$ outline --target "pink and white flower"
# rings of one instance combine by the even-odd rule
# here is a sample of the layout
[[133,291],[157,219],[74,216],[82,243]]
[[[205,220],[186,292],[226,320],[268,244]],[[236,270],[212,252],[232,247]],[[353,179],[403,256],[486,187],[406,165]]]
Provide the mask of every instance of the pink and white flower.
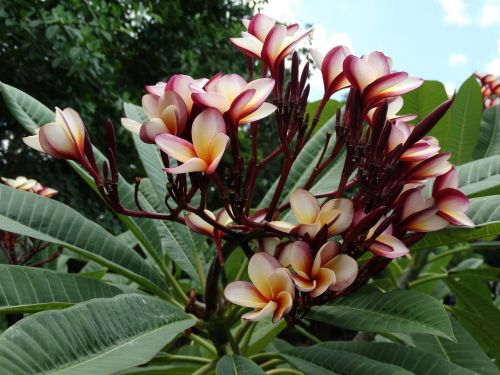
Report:
[[[422,181],[428,178],[435,177],[442,175],[446,173],[452,168],[452,164],[448,160],[452,154],[449,153],[440,153],[432,156],[422,161],[415,164],[411,168],[408,172],[407,181],[410,182],[415,182]],[[430,147],[427,144],[426,147]]]
[[330,200],[326,202],[320,207],[318,200],[310,193],[303,189],[295,189],[290,196],[290,202],[292,213],[298,223],[294,224],[283,221],[272,221],[268,223],[269,226],[285,233],[291,233],[299,236],[303,236],[307,235],[312,238],[325,226],[327,227],[327,233],[330,237],[337,234],[343,233],[350,225],[352,221],[354,211],[352,201],[344,198]]
[[44,197],[49,198],[57,194],[58,192],[57,190],[44,186],[36,180],[32,179],[28,179],[23,176],[19,176],[14,179],[5,178],[3,177],[1,178],[5,185],[12,187],[12,188],[24,191],[31,192]]
[[[403,122],[414,120],[417,116],[412,114],[402,115],[398,115],[398,112],[402,109],[404,102],[402,96],[398,96],[388,101],[388,105],[387,112],[386,116],[387,120],[397,123],[399,121]],[[373,127],[373,123],[380,108],[381,107],[374,107],[369,110],[366,114],[366,118],[370,126]]]
[[232,124],[237,126],[259,120],[273,113],[278,108],[274,105],[265,101],[273,89],[274,85],[274,80],[270,78],[262,78],[247,83],[244,78],[237,74],[231,74],[223,75],[220,73],[210,79],[202,89],[198,87],[191,87],[193,91],[192,97],[194,102],[204,107],[209,107],[217,109],[222,114],[227,114]]
[[336,46],[324,55],[318,49],[310,49],[310,52],[314,60],[320,69],[322,74],[325,92],[324,97],[328,98],[336,92],[351,85],[345,76],[343,69],[343,64],[346,57],[352,54],[349,48],[342,46]]
[[179,173],[202,172],[209,174],[214,173],[221,159],[229,141],[229,137],[225,133],[225,123],[220,113],[216,110],[212,108],[208,108],[199,114],[193,122],[192,131],[192,143],[181,138],[170,134],[161,134],[156,136],[155,141],[162,151],[183,164],[177,167],[164,168],[165,172],[177,174]]
[[[404,162],[419,162],[430,158],[438,153],[440,149],[439,141],[435,137],[429,136],[425,136],[413,145],[401,155],[400,160]],[[404,144],[413,131],[415,127],[401,120],[397,120],[392,126],[391,133],[387,145],[387,152],[390,152],[400,145]]]
[[284,248],[280,255],[280,263],[285,267],[291,267],[292,271],[292,277],[298,289],[303,292],[308,292],[311,297],[318,297],[327,290],[339,291],[348,287],[356,278],[358,271],[358,264],[353,258],[345,254],[339,254],[340,245],[336,242],[328,242],[324,244],[314,257],[309,244],[303,241],[295,241]]
[[288,270],[282,267],[280,263],[272,256],[264,252],[260,252],[253,255],[249,261],[248,270],[248,274],[251,282],[243,281],[238,281],[232,282],[225,287],[224,294],[226,299],[233,303],[241,306],[254,308],[254,311],[244,314],[241,318],[253,321],[257,321],[272,315],[272,319],[274,323],[278,322],[284,315],[288,314],[292,308],[295,295],[295,287]]
[[56,107],[55,112],[55,120],[36,129],[36,135],[25,137],[23,139],[24,143],[37,150],[50,155],[55,158],[76,160],[81,162],[85,162],[84,150],[86,135],[85,127],[78,113],[69,107],[62,110]]
[[353,55],[346,57],[343,67],[344,72],[351,85],[357,89],[361,95],[365,112],[378,105],[385,100],[401,95],[418,87],[423,83],[422,79],[409,76],[407,72],[391,72],[391,64],[389,58],[380,52],[373,52],[360,58]]
[[278,67],[283,60],[295,49],[296,45],[310,33],[313,29],[303,30],[299,30],[299,24],[294,24],[287,27],[279,24],[273,19],[265,15],[258,13],[250,20],[243,20],[243,24],[248,30],[242,33],[242,38],[230,38],[233,44],[244,53],[249,56],[263,61],[269,69],[274,78]]

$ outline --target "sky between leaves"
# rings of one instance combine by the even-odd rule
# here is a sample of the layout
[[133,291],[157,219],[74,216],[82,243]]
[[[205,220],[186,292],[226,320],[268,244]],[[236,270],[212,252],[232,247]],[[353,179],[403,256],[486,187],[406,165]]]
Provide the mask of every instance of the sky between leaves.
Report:
[[[454,91],[473,71],[486,72],[500,75],[500,0],[270,0],[262,12],[284,22],[298,22],[303,26],[310,23],[315,28],[312,45],[324,52],[333,46],[343,44],[349,47],[358,55],[379,49],[393,58],[395,70],[407,71],[412,75],[424,78],[443,81],[449,93]],[[322,95],[322,82],[319,71],[315,71],[311,81],[312,91],[310,100],[319,99]]]

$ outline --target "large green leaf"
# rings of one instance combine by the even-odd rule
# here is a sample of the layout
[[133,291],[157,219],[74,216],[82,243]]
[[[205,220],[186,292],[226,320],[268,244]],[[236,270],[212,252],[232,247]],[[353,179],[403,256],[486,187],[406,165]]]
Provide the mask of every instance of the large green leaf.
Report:
[[[359,341],[355,342],[331,342],[319,344],[318,347],[355,353],[374,360],[381,362],[398,366],[418,375],[441,375],[445,374],[452,375],[474,375],[474,372],[462,367],[458,366],[435,354],[431,354],[417,349],[391,343],[363,342]],[[450,340],[442,340],[448,342]]]
[[374,288],[365,288],[349,296],[342,297],[330,304],[314,307],[306,317],[346,329],[371,332],[428,333],[451,339],[453,339],[453,334],[448,316],[442,304],[432,297],[423,293],[405,290],[395,290],[384,293]]
[[[296,188],[302,187],[305,183],[314,169],[322,151],[326,137],[326,134],[329,132],[333,134],[329,144],[329,151],[332,148],[335,141],[334,119],[330,119],[322,126],[306,144],[299,154],[293,165],[282,193],[282,200],[286,200],[291,192]],[[264,197],[259,206],[260,208],[268,206],[270,203],[278,182],[277,179]]]
[[474,151],[473,156],[476,159],[488,156],[500,154],[500,104],[495,106],[491,107],[484,110],[481,122],[480,131]]
[[500,187],[500,155],[496,155],[476,160],[456,167],[459,177],[459,189],[465,194],[470,196],[479,194]]
[[490,359],[476,342],[455,319],[451,319],[454,335],[458,341],[454,342],[431,335],[424,335],[420,334],[411,336],[417,348],[430,353],[441,356],[447,360],[457,365],[483,375],[498,375],[498,370]]
[[442,149],[452,153],[451,161],[455,164],[459,165],[471,160],[474,150],[479,132],[482,113],[482,96],[480,87],[475,76],[471,75],[461,86],[449,111],[449,115],[446,119],[439,122],[430,134],[436,137],[440,142]]
[[471,199],[469,209],[467,212],[468,216],[476,223],[476,228],[453,228],[445,229],[435,232],[429,233],[421,240],[411,247],[414,250],[418,250],[437,247],[443,245],[448,245],[470,241],[497,235],[500,234],[500,195],[481,197]]
[[265,372],[254,362],[244,357],[237,355],[224,355],[218,362],[216,368],[216,375],[265,375]]
[[255,354],[259,353],[281,333],[287,326],[285,321],[283,320],[278,323],[274,324],[269,320],[262,320],[257,322],[247,349],[244,354],[249,356]]
[[[54,117],[54,113],[48,108],[38,101],[24,92],[6,84],[0,82],[0,90],[9,110],[12,114],[27,131],[33,134],[36,128],[46,123],[53,121]],[[161,247],[161,240],[153,220],[142,218],[136,218],[119,215],[118,216],[136,236],[149,254],[153,254],[153,258],[155,258],[155,252],[158,252]],[[127,207],[131,208],[135,207],[134,194],[134,187],[128,183],[120,176],[118,190],[122,204]],[[96,189],[93,181],[85,170],[77,163],[73,161],[68,161],[71,167],[75,169],[80,176],[95,190]],[[101,165],[106,158],[94,147],[94,153],[98,165]],[[145,209],[151,208],[146,200],[141,196],[138,198]]]
[[456,281],[452,278],[445,279],[445,281],[450,290],[456,297],[458,301],[457,306],[453,310],[458,320],[478,342],[490,355],[498,360],[500,359],[500,347],[498,344],[500,341],[500,328],[498,324],[500,321],[500,310],[493,304],[491,299],[487,299],[476,293],[476,291],[463,283]]
[[306,374],[323,375],[330,375],[334,374],[345,375],[401,375],[412,374],[412,372],[406,370],[401,367],[374,360],[365,356],[350,352],[319,346],[313,346],[305,348],[296,348],[285,351],[282,355],[290,364]]
[[0,185],[0,229],[24,235],[45,241],[60,244],[73,251],[107,267],[112,270],[125,276],[152,291],[164,296],[167,285],[159,273],[132,249],[97,224],[87,219],[73,209],[55,200],[45,198],[32,193],[16,190],[5,185]]
[[[157,223],[164,250],[169,257],[194,280],[198,283],[200,282],[196,268],[201,266],[196,264],[195,245],[191,232],[182,224],[170,221],[162,221]],[[135,146],[145,170],[150,180],[157,197],[158,202],[163,202],[166,192],[166,186],[167,182],[166,175],[162,170],[163,166],[159,152],[155,146],[143,143],[136,134],[132,134]],[[126,102],[124,105],[125,114],[129,118],[142,123],[146,118],[141,107],[136,106]]]
[[[342,107],[346,103],[333,100],[328,100],[327,104],[324,107],[321,115],[316,127],[315,131],[318,131],[327,121],[335,116],[338,108]],[[309,102],[306,107],[306,114],[307,112],[312,120],[320,104],[322,100],[318,100],[313,102]]]
[[194,325],[195,321],[181,310],[166,302],[155,297],[133,294],[127,294],[108,299],[96,299],[76,305],[67,309],[41,312],[28,317],[11,327],[0,336],[0,366],[3,375],[56,374],[96,374],[108,375],[147,362],[163,347],[182,331]]
[[41,268],[9,265],[0,265],[0,313],[21,312],[29,312],[67,307],[74,304],[96,298],[112,297],[121,293],[120,289],[95,279],[77,274],[61,273]]

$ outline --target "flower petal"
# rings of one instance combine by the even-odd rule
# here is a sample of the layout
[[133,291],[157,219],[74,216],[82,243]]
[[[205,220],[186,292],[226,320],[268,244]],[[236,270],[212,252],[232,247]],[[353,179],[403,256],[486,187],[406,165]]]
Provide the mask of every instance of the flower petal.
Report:
[[272,73],[274,73],[276,67],[275,63],[283,48],[284,41],[287,35],[287,30],[285,26],[281,25],[275,25],[267,35],[264,41],[261,56],[264,63],[268,66]]
[[268,78],[260,78],[262,79],[253,80],[247,84],[244,90],[255,90],[254,94],[251,98],[247,103],[243,111],[242,111],[244,116],[254,112],[258,108],[262,105],[271,93],[274,87],[275,83],[274,79]]
[[195,149],[198,156],[204,160],[208,161],[209,163],[212,161],[211,154],[211,147],[214,137],[218,134],[225,133],[225,123],[221,114],[215,108],[207,108],[198,115],[193,122],[192,129],[192,136],[194,149]]
[[294,229],[296,228],[296,225],[283,221],[272,221],[267,224],[272,228],[280,231],[285,233],[289,233]]
[[263,43],[252,35],[251,37],[235,38],[230,38],[230,40],[233,44],[237,48],[244,53],[249,56],[260,60]]
[[231,102],[228,101],[222,94],[215,92],[207,92],[209,93],[204,92],[200,93],[194,92],[192,96],[193,101],[198,104],[205,107],[215,108],[221,113],[225,113],[230,107]]
[[248,32],[258,38],[259,40],[264,41],[269,33],[276,23],[276,21],[270,17],[260,13],[258,13],[251,19],[248,25]]
[[23,137],[23,142],[28,146],[36,150],[41,152],[45,152],[40,143],[39,137],[38,133],[37,135],[27,136],[28,137]]
[[297,288],[298,289],[303,292],[309,292],[315,289],[316,287],[316,281],[313,279],[308,279],[304,278],[299,275],[293,273],[292,278]]
[[170,132],[164,122],[159,118],[153,118],[143,124],[140,129],[139,134],[140,137],[143,142],[151,144],[154,144],[157,136],[161,134],[169,134]]
[[123,127],[124,127],[131,132],[137,134],[139,134],[141,126],[142,125],[138,122],[134,120],[126,118],[121,118],[121,123]]
[[376,239],[370,247],[370,251],[375,254],[379,255],[383,257],[392,259],[397,258],[403,256],[409,252],[409,249],[397,238],[391,235],[387,234],[380,234]]
[[447,211],[445,212],[439,212],[439,215],[442,216],[450,222],[450,224],[457,226],[475,227],[475,224],[465,213],[456,211]]
[[79,159],[81,154],[78,148],[70,134],[65,127],[57,123],[49,123],[39,128],[39,141],[42,148],[46,153],[56,158],[65,159],[67,158],[72,159]]
[[258,321],[263,319],[269,316],[274,313],[274,312],[278,307],[278,303],[277,303],[273,301],[269,301],[262,309],[257,309],[251,312],[246,313],[242,315],[242,318],[246,320],[254,321]]
[[[214,227],[199,216],[190,212],[185,215],[185,222],[188,228],[197,233],[205,235],[212,237],[214,236]],[[208,210],[204,210],[207,215],[213,219],[216,219],[212,212]]]
[[276,259],[270,255],[264,252],[254,253],[249,262],[248,269],[248,274],[250,279],[260,293],[270,300],[273,298],[273,293],[271,288],[270,279],[275,270],[281,267],[280,263]]
[[270,103],[264,102],[258,109],[251,113],[247,116],[244,117],[239,120],[239,125],[254,122],[266,117],[275,112],[277,108],[276,106]]
[[224,290],[224,295],[226,299],[235,304],[246,307],[258,308],[262,308],[266,306],[268,302],[265,298],[250,282],[242,281],[236,281],[228,284]]
[[330,269],[326,268],[320,268],[315,278],[316,284],[315,288],[310,293],[310,297],[317,297],[321,295],[330,287],[336,283],[336,276],[335,272]]
[[351,200],[344,198],[333,199],[326,202],[321,208],[319,218],[322,226],[327,225],[328,227],[328,235],[331,236],[342,233],[351,225],[354,214],[353,204]]
[[469,200],[467,196],[460,191],[456,189],[450,188],[445,188],[447,189],[440,190],[435,196],[437,208],[441,211],[446,212],[450,211],[465,212],[469,209]]
[[418,232],[430,232],[439,230],[447,227],[449,223],[447,220],[435,214],[438,209],[425,212],[420,215],[416,215],[416,217],[410,220],[410,222],[405,225],[403,229],[406,230]]
[[[276,299],[279,294],[283,291],[287,291],[290,295],[294,296],[295,292],[294,284],[289,271],[284,268],[277,268],[269,277],[268,282],[270,286],[273,298]],[[260,253],[263,254],[268,254],[266,253]]]
[[330,290],[336,291],[340,291],[345,289],[353,283],[357,276],[358,272],[358,263],[351,257],[345,254],[340,254],[333,259],[325,268],[329,268],[335,272],[335,278],[336,280],[334,285],[330,286]]
[[211,175],[216,169],[219,164],[221,159],[228,144],[230,140],[226,134],[219,133],[214,137],[210,146],[209,155],[209,160],[207,160],[208,167],[206,173]]
[[305,279],[310,279],[311,272],[313,261],[313,257],[311,249],[308,243],[301,241],[295,241],[292,245],[290,251],[290,255],[291,265],[294,271],[300,276]]
[[197,158],[192,158],[181,165],[177,167],[171,168],[164,168],[164,170],[168,173],[175,174],[179,174],[195,172],[205,172],[208,168],[208,164],[207,166],[206,162],[201,159]]
[[163,152],[181,162],[186,162],[191,159],[197,156],[193,145],[187,141],[183,139],[173,135],[164,133],[156,136],[155,142],[160,148]]
[[314,260],[311,272],[311,277],[315,277],[319,271],[321,267],[330,262],[333,258],[339,254],[340,246],[338,242],[328,241],[319,249],[314,259]]
[[277,323],[283,316],[289,313],[293,305],[293,298],[291,294],[285,291],[281,291],[283,292],[280,292],[276,299],[278,306],[273,315],[273,320],[272,318],[273,323]]
[[459,180],[458,179],[458,174],[455,168],[453,166],[448,172],[444,174],[437,177],[436,178],[433,185],[433,197],[439,191],[444,189],[449,188],[457,189],[458,187]]
[[291,209],[295,218],[296,218],[299,223],[304,224],[311,224],[315,223],[320,212],[319,204],[317,200],[312,194],[307,191],[303,189],[296,189],[291,193],[290,200]]
[[145,113],[149,118],[158,118],[160,115],[158,108],[159,104],[159,97],[156,96],[152,94],[147,94],[142,97],[142,106]]

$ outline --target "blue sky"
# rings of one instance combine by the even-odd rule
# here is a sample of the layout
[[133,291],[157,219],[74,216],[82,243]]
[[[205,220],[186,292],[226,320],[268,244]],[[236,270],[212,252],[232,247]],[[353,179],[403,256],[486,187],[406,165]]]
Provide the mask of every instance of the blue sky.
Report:
[[[443,81],[450,92],[457,87],[474,71],[488,72],[500,75],[500,0],[269,0],[269,4],[264,9],[264,13],[284,22],[297,22],[302,25],[312,24],[315,28],[312,45],[325,52],[334,45],[345,44],[352,48],[355,54],[360,55],[377,49],[392,57],[394,69],[406,71],[415,76]],[[320,76],[316,73],[312,80],[312,99],[322,96]]]

